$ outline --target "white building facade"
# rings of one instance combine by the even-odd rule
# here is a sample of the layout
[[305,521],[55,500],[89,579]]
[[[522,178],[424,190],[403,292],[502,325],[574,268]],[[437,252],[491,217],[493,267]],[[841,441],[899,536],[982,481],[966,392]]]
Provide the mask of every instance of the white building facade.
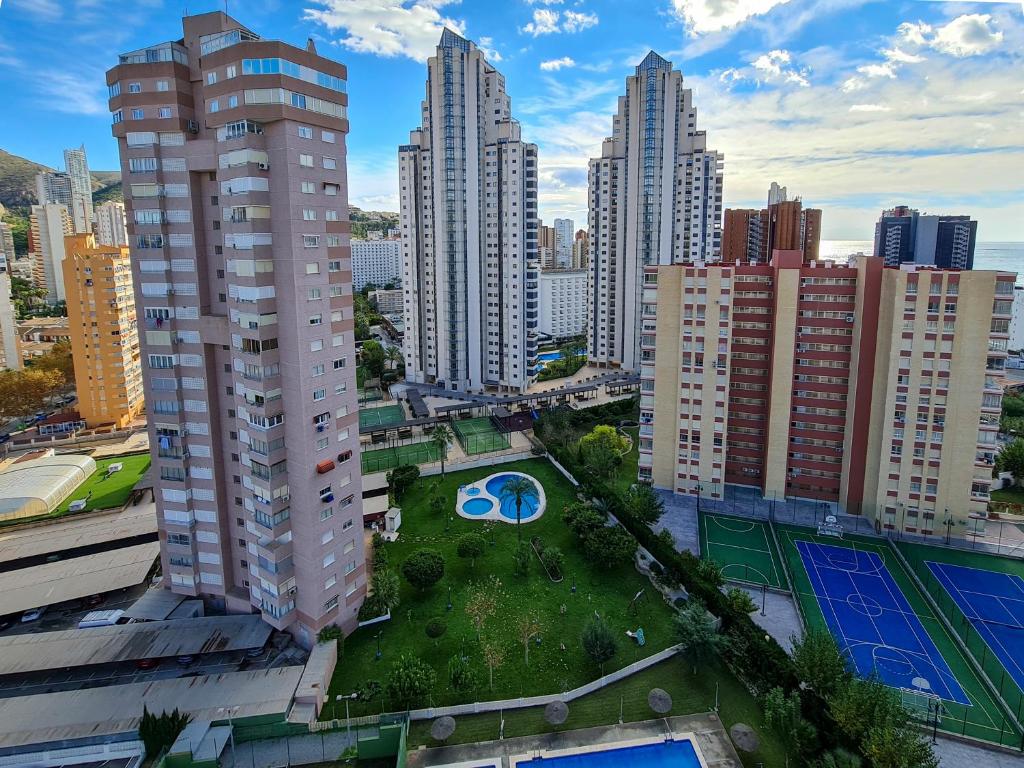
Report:
[[124,204],[116,201],[107,201],[95,208],[95,229],[97,240],[99,244],[117,247],[128,247],[128,240]]
[[1012,313],[1010,323],[1008,349],[1020,352],[1024,351],[1024,287],[1016,285],[1013,296]]
[[401,244],[400,239],[351,240],[353,285],[355,291],[360,291],[369,283],[381,289],[389,283],[400,284],[402,279]]
[[555,232],[555,240],[554,267],[559,268],[571,268],[575,229],[573,220],[555,218],[553,225]]
[[619,100],[611,137],[604,141],[601,157],[589,161],[588,357],[592,364],[637,371],[640,364],[641,306],[644,267],[677,263],[716,263],[720,258],[724,156],[707,148],[705,132],[696,130],[696,114],[691,90],[684,88],[682,73],[652,50],[626,81],[626,93]]
[[422,127],[411,131],[409,144],[399,147],[401,230],[406,329],[404,347],[408,380],[464,391],[521,391],[528,386],[536,358],[539,311],[537,251],[537,146],[521,141],[519,123],[513,119],[503,76],[486,61],[475,44],[446,29],[434,56],[429,59],[426,97],[422,104]]
[[64,149],[65,170],[70,180],[72,199],[71,213],[73,218],[76,233],[87,233],[92,231],[92,223],[94,219],[94,213],[92,197],[92,182],[84,145],[76,149]]
[[541,271],[539,282],[540,304],[540,332],[558,340],[579,336],[585,331],[587,302],[586,296],[587,282],[587,271],[583,269],[558,269]]
[[65,256],[65,246],[64,237],[74,233],[73,224],[68,210],[63,204],[49,203],[43,205],[34,205],[31,209],[30,223],[34,263],[33,275],[36,285],[47,290],[46,302],[53,304],[66,299],[63,272],[63,263]]

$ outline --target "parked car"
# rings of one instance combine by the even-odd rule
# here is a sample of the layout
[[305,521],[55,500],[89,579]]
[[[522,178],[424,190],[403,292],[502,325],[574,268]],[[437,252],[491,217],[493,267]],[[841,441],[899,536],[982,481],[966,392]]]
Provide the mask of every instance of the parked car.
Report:
[[23,613],[21,617],[21,622],[24,623],[34,622],[40,619],[45,611],[45,607],[41,608],[31,609]]
[[78,623],[78,628],[82,629],[98,627],[113,626],[124,623],[128,621],[124,616],[125,611],[120,609],[115,610],[108,610],[94,611],[86,614]]
[[190,655],[180,655],[176,660],[179,665],[184,666],[188,666],[194,662],[194,656]]
[[159,666],[160,660],[156,658],[149,658],[145,659],[140,659],[135,662],[135,665],[138,670],[147,671],[154,669]]
[[249,658],[257,658],[263,655],[266,649],[262,648],[254,648],[246,650],[245,655]]

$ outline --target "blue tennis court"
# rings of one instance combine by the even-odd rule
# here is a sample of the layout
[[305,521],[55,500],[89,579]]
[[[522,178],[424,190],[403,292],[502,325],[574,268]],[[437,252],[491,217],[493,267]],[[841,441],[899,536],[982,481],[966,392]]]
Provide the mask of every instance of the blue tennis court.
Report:
[[875,675],[889,687],[914,691],[930,691],[943,699],[970,706],[970,701],[882,560],[878,553],[799,540],[795,542],[826,623],[837,642],[853,661],[858,675],[865,677]]
[[1024,691],[1024,580],[1020,576],[945,563],[929,561],[927,565],[935,577],[939,581],[1020,688]]

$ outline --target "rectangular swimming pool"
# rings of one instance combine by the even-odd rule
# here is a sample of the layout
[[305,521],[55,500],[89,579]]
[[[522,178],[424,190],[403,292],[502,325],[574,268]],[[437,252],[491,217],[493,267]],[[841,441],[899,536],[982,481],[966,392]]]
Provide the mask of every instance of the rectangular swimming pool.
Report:
[[643,766],[643,768],[702,768],[703,764],[690,740],[663,741],[632,746],[625,746],[602,749],[599,746],[590,751],[516,761],[516,768],[528,766],[532,768],[626,768],[630,766]]

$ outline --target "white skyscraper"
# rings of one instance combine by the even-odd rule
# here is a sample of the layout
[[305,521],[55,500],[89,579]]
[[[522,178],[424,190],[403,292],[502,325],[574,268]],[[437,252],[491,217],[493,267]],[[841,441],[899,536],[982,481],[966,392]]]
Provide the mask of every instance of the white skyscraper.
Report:
[[115,247],[128,246],[125,210],[123,203],[108,200],[95,208],[96,234],[98,243]]
[[92,231],[93,214],[92,185],[84,144],[76,149],[64,149],[65,169],[71,184],[72,202],[70,210],[73,219],[76,233],[88,233]]
[[592,364],[634,370],[639,368],[643,274],[643,266],[718,261],[721,243],[723,156],[707,148],[705,132],[696,130],[696,115],[691,90],[684,88],[682,73],[652,51],[626,80],[626,94],[619,99],[611,137],[603,141],[602,156],[589,161],[589,202],[588,355]]
[[555,233],[555,249],[554,258],[555,266],[562,269],[571,267],[575,230],[573,219],[563,219],[555,218],[553,226]]
[[409,144],[399,147],[401,226],[406,333],[404,347],[408,380],[440,384],[453,389],[478,391],[487,388],[518,391],[528,386],[536,354],[539,309],[537,251],[537,147],[521,140],[519,123],[513,119],[503,76],[489,64],[473,43],[446,29],[434,56],[429,59],[426,97],[422,104],[422,127],[411,131]]
[[65,236],[74,234],[73,224],[67,208],[63,204],[53,203],[42,205],[35,205],[31,207],[30,225],[33,265],[34,283],[47,291],[46,301],[51,304],[66,300],[63,271],[63,263],[65,256]]

